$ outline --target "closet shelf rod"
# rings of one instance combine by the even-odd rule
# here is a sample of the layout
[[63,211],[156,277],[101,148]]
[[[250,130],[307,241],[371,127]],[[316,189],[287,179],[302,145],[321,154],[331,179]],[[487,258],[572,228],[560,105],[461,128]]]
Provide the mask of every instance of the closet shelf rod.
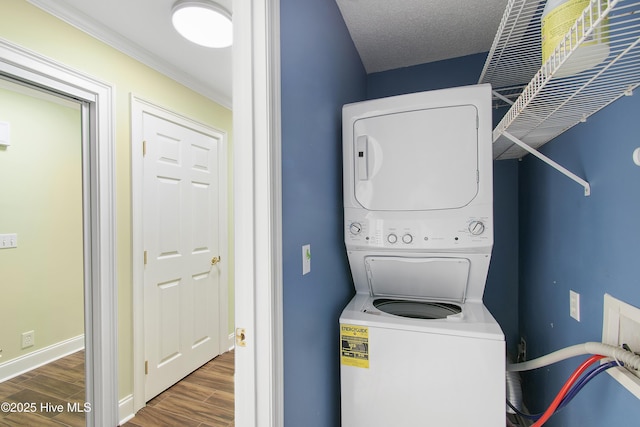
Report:
[[584,188],[584,196],[590,196],[590,184],[586,181],[568,170],[556,162],[541,153],[520,140],[508,132],[503,130],[502,134],[512,142],[549,165],[555,169],[579,184]]

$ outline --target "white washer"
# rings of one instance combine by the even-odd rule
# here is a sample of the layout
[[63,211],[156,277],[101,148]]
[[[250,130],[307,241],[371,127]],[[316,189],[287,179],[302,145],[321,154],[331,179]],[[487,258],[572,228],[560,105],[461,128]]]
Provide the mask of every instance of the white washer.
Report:
[[429,426],[468,425],[494,427],[505,423],[505,345],[502,330],[482,302],[493,242],[491,122],[491,90],[489,85],[477,85],[380,99],[343,106],[345,245],[357,294],[343,311],[340,320],[342,426],[346,427]]

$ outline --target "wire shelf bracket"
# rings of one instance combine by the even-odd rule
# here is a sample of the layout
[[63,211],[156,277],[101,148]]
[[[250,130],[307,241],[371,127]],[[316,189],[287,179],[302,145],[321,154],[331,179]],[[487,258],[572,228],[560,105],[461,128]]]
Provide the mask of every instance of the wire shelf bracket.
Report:
[[589,183],[583,179],[543,154],[528,145],[509,133],[505,131],[501,134],[512,142],[531,154],[538,158],[547,164],[579,184],[584,188],[584,196],[590,196],[591,192]]

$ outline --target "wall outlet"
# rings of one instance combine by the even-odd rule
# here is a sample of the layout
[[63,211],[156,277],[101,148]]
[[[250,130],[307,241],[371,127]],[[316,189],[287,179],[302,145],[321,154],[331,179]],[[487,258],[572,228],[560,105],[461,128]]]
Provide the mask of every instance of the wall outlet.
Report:
[[22,349],[24,349],[35,345],[35,341],[34,330],[22,333]]
[[[602,343],[609,344],[618,347],[624,347],[629,349],[637,354],[640,354],[640,309],[619,300],[606,293],[604,299]],[[631,368],[613,368],[606,371],[638,398],[640,399],[640,372]]]
[[525,362],[527,359],[527,347],[525,339],[522,336],[518,345],[518,353],[516,362],[518,363]]

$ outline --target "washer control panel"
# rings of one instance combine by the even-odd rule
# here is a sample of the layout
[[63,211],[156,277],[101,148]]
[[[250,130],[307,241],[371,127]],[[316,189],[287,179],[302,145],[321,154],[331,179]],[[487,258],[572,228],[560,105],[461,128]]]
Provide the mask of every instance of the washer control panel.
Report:
[[453,249],[463,247],[481,247],[493,244],[493,234],[490,217],[461,217],[419,218],[408,220],[396,220],[392,218],[383,218],[371,212],[361,216],[357,212],[346,212],[345,223],[345,242],[348,246],[364,248],[368,247],[406,249]]

